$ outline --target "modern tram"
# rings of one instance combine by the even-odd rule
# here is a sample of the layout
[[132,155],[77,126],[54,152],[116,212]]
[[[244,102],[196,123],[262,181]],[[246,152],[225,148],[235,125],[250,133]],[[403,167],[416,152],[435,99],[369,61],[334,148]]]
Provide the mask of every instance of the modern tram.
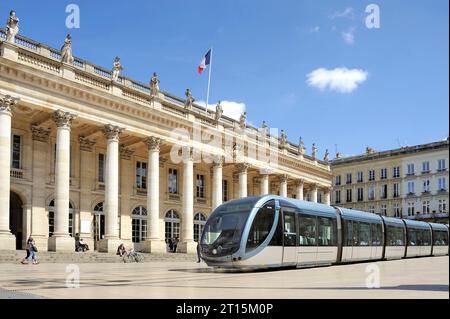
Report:
[[202,234],[200,244],[200,254],[208,266],[225,268],[250,269],[284,267],[311,267],[365,261],[388,260],[424,256],[444,256],[449,254],[449,230],[448,225],[392,218],[359,211],[281,197],[273,194],[234,200],[220,205],[209,217]]

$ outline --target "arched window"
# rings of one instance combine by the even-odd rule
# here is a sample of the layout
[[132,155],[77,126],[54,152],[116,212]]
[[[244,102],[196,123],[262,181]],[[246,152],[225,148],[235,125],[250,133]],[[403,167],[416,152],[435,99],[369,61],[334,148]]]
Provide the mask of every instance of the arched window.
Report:
[[104,206],[104,202],[99,202],[94,208],[94,238],[95,242],[96,242],[104,238],[105,232],[105,223]]
[[173,238],[179,238],[180,232],[180,219],[178,213],[174,210],[170,210],[166,213],[165,218],[165,237],[166,239]]
[[204,227],[206,223],[206,216],[201,213],[197,213],[194,217],[194,241],[198,242],[201,237]]
[[[49,237],[52,237],[54,232],[54,226],[55,206],[55,202],[53,199],[49,204],[48,210],[49,226]],[[72,203],[69,200],[69,221],[68,232],[73,238],[73,219],[74,211]]]
[[145,240],[147,236],[147,209],[143,206],[137,206],[132,212],[132,242],[136,244],[140,243],[140,242]]

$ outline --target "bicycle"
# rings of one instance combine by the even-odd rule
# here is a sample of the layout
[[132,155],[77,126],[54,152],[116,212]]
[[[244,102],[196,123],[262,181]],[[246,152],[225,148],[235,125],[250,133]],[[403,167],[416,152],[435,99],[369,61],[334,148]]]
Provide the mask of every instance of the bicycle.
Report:
[[144,260],[144,255],[133,250],[130,251],[123,255],[123,262],[126,263],[137,262],[135,263],[143,262]]

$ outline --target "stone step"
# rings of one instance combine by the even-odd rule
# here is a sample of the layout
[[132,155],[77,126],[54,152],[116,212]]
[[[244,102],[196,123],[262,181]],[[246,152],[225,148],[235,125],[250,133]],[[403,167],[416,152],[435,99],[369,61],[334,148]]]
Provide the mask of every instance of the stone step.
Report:
[[[37,252],[37,259],[42,263],[119,263],[124,262],[122,258],[114,254],[94,252],[88,252],[82,253],[78,252]],[[196,261],[196,255],[190,254],[175,253],[159,254],[144,254],[144,262],[163,261],[183,261],[192,262]],[[18,263],[26,256],[26,252],[23,249],[18,251],[0,251],[0,263]]]

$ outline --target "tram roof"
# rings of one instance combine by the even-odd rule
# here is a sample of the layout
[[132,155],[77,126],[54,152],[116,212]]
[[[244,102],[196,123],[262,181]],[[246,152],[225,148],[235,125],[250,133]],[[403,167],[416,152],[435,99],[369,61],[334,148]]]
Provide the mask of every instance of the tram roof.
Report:
[[349,219],[359,221],[365,221],[375,223],[382,223],[382,219],[379,215],[362,211],[339,207],[340,210],[344,219]]
[[430,224],[426,222],[420,221],[410,220],[406,219],[404,220],[408,228],[412,228],[425,229],[429,230],[430,228]]
[[382,216],[383,219],[387,225],[395,226],[399,226],[404,228],[405,226],[405,225],[402,219],[390,217]]
[[448,226],[444,225],[446,224],[433,223],[429,223],[431,226],[433,230],[449,231],[448,230]]

